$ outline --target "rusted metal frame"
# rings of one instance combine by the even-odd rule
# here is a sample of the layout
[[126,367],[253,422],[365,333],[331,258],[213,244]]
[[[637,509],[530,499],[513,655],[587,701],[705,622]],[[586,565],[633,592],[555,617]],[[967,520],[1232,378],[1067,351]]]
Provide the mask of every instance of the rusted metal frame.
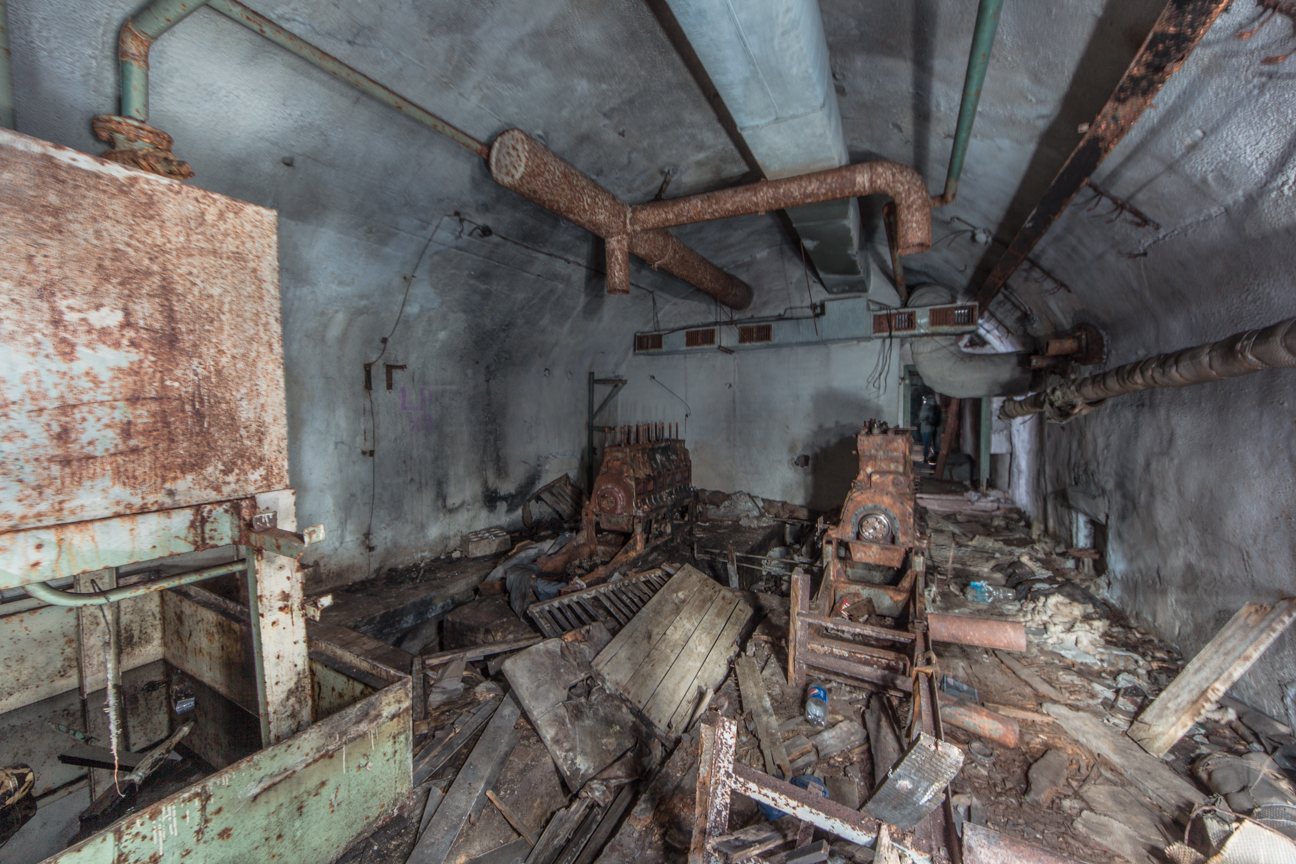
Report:
[[607,243],[608,265],[608,294],[624,294],[629,292],[627,253],[632,253],[656,269],[660,268],[735,309],[746,309],[752,302],[751,286],[725,272],[676,239],[663,229],[631,232],[629,224],[631,208],[595,181],[520,130],[511,128],[497,137],[490,147],[489,168],[495,181],[607,241],[619,237],[627,239]]
[[808,643],[810,650],[818,654],[856,660],[861,663],[881,669],[893,668],[889,670],[901,675],[909,674],[910,669],[910,659],[905,653],[887,650],[847,641],[821,637],[810,638]]
[[[854,843],[870,847],[874,843],[880,826],[877,821],[854,810],[739,763],[733,763],[731,790],[737,793],[796,817],[802,821]],[[736,722],[727,718],[721,718],[729,723]]]
[[984,314],[992,300],[1055,222],[1105,158],[1123,138],[1153,101],[1168,78],[1180,68],[1228,4],[1229,0],[1170,0],[1111,96],[981,286],[975,298]]
[[734,721],[720,716],[715,724],[703,724],[700,744],[693,828],[687,864],[722,864],[719,855],[712,850],[710,840],[728,831],[730,796],[738,727]]
[[931,200],[924,180],[915,169],[887,160],[875,160],[793,177],[761,182],[679,198],[649,202],[631,208],[627,230],[641,232],[755,213],[763,213],[801,205],[884,193],[896,203],[897,243],[900,256],[925,252],[931,245]]
[[1005,400],[1000,412],[1001,419],[1013,419],[1043,412],[1053,422],[1065,422],[1099,407],[1106,399],[1149,389],[1180,387],[1238,377],[1267,369],[1296,367],[1296,317],[1264,328],[1241,332],[1219,341],[1155,356],[1120,366],[1103,373],[1063,383],[1019,400]]
[[[279,742],[306,728],[311,723],[311,688],[307,638],[303,602],[303,578],[296,559],[246,546],[247,581],[258,700],[263,747]],[[282,527],[287,531],[295,527],[295,503],[289,491],[256,495],[259,510],[274,510]]]
[[856,622],[841,618],[814,616],[809,616],[804,619],[811,624],[823,627],[830,630],[836,630],[885,641],[909,643],[914,640],[914,635],[906,631],[900,631]]

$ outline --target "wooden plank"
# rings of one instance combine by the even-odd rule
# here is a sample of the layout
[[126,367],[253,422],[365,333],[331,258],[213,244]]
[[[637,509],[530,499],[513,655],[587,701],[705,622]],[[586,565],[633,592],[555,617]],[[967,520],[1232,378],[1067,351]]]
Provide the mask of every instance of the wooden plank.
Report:
[[484,645],[472,646],[467,648],[440,652],[424,656],[423,660],[426,670],[462,657],[467,662],[475,662],[497,654],[519,650],[529,647],[542,641],[544,637],[540,636],[530,636],[517,639]]
[[619,824],[621,815],[627,810],[636,797],[633,784],[622,787],[607,809],[601,816],[597,827],[573,864],[590,864],[602,850]]
[[995,655],[1021,680],[1039,693],[1056,702],[1065,704],[1070,701],[1066,695],[1050,684],[1010,654],[1000,651],[994,651]]
[[1250,603],[1243,606],[1203,649],[1194,657],[1174,680],[1132,724],[1128,734],[1150,754],[1159,758],[1166,753],[1207,710],[1239,679],[1296,617],[1296,599],[1287,599],[1271,607]]
[[579,798],[567,807],[554,813],[536,845],[526,859],[526,864],[551,864],[564,847],[568,839],[576,828],[593,802],[588,798]]
[[735,663],[743,707],[752,713],[766,766],[766,773],[783,778],[792,778],[790,762],[782,741],[773,713],[770,699],[755,661],[751,657],[740,656]]
[[720,606],[720,614],[727,615],[733,601],[720,595],[718,590],[712,591],[699,587],[665,630],[661,637],[628,679],[617,679],[617,667],[609,667],[608,679],[619,685],[620,692],[636,706],[645,709],[686,650],[694,647],[696,640],[711,637],[704,648],[709,648],[715,632],[703,629],[704,623],[710,623],[717,631],[720,625],[707,617],[715,607]]
[[506,760],[513,750],[519,737],[515,726],[521,712],[515,700],[507,695],[494,714],[464,766],[459,772],[432,819],[407,860],[407,864],[443,864],[451,848],[471,816],[485,799],[485,792],[492,788]]
[[733,864],[747,860],[754,856],[794,840],[797,836],[800,820],[793,816],[786,815],[772,822],[761,822],[735,832],[717,837],[710,841],[710,848],[724,860]]
[[788,646],[788,662],[787,679],[790,685],[799,689],[805,686],[805,672],[802,657],[806,650],[806,643],[808,636],[808,626],[806,619],[810,614],[809,575],[803,572],[791,575],[789,610],[790,616]]
[[471,859],[463,864],[523,864],[532,847],[523,839],[519,839],[482,855]]
[[308,620],[306,624],[308,636],[314,641],[324,642],[365,658],[403,674],[408,674],[412,666],[413,655],[403,650],[343,626]]
[[733,613],[737,600],[727,592],[721,595],[717,592],[683,644],[677,650],[660,652],[654,660],[665,659],[665,673],[649,698],[637,703],[649,719],[663,731],[667,730],[669,722],[681,700],[686,694],[696,696],[696,690],[692,689],[692,682],[709,655],[726,623]]
[[682,734],[696,707],[696,695],[709,689],[715,691],[719,689],[727,674],[730,662],[738,648],[738,637],[752,616],[754,610],[744,601],[740,600],[733,608],[729,618],[711,650],[689,684],[680,689],[678,705],[671,717],[668,727],[673,734]]
[[413,759],[413,785],[417,786],[423,783],[447,762],[488,722],[499,706],[500,702],[488,701],[470,712],[465,712],[453,724],[439,731],[432,741],[427,744]]
[[488,790],[485,795],[515,831],[527,842],[530,847],[534,847],[538,841],[538,837],[528,829],[523,821],[515,812],[496,796],[493,790]]
[[[633,657],[641,657],[656,641],[656,637],[669,623],[692,594],[697,581],[708,578],[695,568],[686,565],[673,577],[635,617],[635,626],[629,626],[629,622],[622,622],[624,626],[595,661],[595,669],[604,670],[624,652]],[[665,622],[654,631],[653,624],[658,620]]]
[[1160,760],[1150,755],[1127,737],[1106,724],[1096,715],[1048,702],[1044,707],[1045,712],[1057,720],[1066,732],[1079,743],[1093,752],[1102,755],[1119,768],[1127,779],[1173,817],[1181,816],[1204,801],[1204,796],[1193,786]]

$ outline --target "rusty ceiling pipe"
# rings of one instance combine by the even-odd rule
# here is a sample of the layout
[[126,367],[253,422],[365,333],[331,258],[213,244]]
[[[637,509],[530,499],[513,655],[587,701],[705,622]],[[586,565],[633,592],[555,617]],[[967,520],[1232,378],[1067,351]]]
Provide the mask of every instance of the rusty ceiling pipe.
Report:
[[1241,332],[1219,341],[1149,358],[1119,367],[1100,374],[1065,382],[1020,400],[1007,400],[1000,410],[1000,419],[1013,419],[1043,412],[1052,421],[1061,423],[1096,409],[1108,398],[1149,389],[1187,386],[1241,376],[1271,368],[1296,368],[1296,317],[1263,329]]
[[708,193],[646,203],[631,208],[629,225],[630,231],[639,232],[840,199],[884,193],[895,202],[898,255],[910,255],[926,251],[931,245],[931,199],[924,180],[916,169],[886,160],[875,160],[773,181],[765,181]]
[[1170,0],[1113,93],[1012,241],[979,289],[976,299],[983,316],[990,302],[1064,211],[1102,161],[1123,138],[1153,101],[1168,78],[1179,69],[1231,0]]
[[662,269],[735,309],[745,309],[751,304],[753,293],[749,285],[724,271],[662,229],[630,232],[630,206],[521,130],[513,129],[500,134],[492,144],[488,161],[491,173],[496,182],[606,240],[608,294],[629,294],[628,254],[633,253],[657,269]]

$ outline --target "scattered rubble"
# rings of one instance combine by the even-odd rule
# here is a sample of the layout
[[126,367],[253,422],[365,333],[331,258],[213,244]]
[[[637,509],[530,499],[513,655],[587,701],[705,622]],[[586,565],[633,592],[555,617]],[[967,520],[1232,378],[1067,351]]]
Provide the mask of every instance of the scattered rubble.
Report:
[[[1031,860],[1096,864],[1281,860],[1296,840],[1296,743],[1288,726],[1222,694],[1247,648],[1268,642],[1236,639],[1229,663],[1192,662],[1213,671],[1191,677],[1174,649],[1141,632],[1103,599],[1094,550],[1069,549],[1039,533],[1002,497],[920,493],[914,523],[927,533],[913,546],[926,565],[899,585],[873,570],[862,596],[814,612],[833,616],[834,640],[808,633],[821,659],[873,650],[867,637],[907,632],[901,589],[918,583],[933,633],[983,617],[1026,636],[1025,652],[982,634],[970,644],[938,643],[917,663],[871,681],[835,673],[833,662],[800,671],[792,660],[796,602],[832,573],[821,553],[838,520],[743,493],[700,493],[696,515],[681,511],[676,529],[611,569],[616,540],[594,542],[557,572],[538,566],[572,542],[571,523],[583,517],[567,484],[555,484],[541,499],[559,518],[534,519],[528,533],[476,564],[477,589],[400,631],[373,625],[369,632],[410,652],[422,688],[413,731],[415,799],[384,828],[394,863],[591,864],[678,862],[926,862]],[[1138,729],[1173,699],[1176,734],[1159,760],[1136,742]],[[827,691],[827,725],[808,722],[799,674]],[[939,709],[944,735],[928,734],[918,716]],[[1252,842],[1274,858],[1230,858]],[[914,698],[914,684],[930,674],[931,698]],[[428,580],[438,565],[424,565],[416,580]],[[371,620],[409,621],[384,611]]]

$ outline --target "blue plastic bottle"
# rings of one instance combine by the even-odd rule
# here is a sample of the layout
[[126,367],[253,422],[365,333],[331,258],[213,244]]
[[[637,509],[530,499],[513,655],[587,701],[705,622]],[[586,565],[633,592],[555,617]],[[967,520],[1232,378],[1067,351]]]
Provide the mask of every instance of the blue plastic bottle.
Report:
[[826,690],[821,686],[812,684],[809,689],[806,702],[805,715],[807,722],[818,727],[824,727],[827,723],[828,707]]

